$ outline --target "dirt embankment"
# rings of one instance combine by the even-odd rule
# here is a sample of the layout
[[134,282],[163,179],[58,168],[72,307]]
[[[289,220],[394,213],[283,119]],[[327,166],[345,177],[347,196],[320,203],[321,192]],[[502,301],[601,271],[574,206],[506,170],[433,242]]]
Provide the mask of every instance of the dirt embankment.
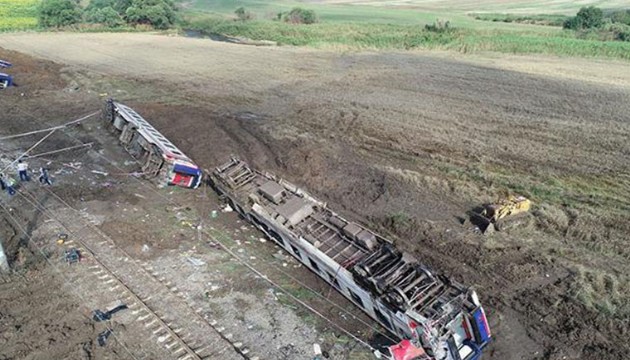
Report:
[[[617,87],[520,73],[416,54],[339,54],[277,49],[254,49],[174,39],[153,41],[145,35],[131,38],[134,47],[155,54],[149,58],[141,51],[122,51],[106,36],[99,37],[97,47],[84,38],[82,56],[72,59],[61,49],[54,54],[33,42],[27,51],[78,66],[81,71],[91,68],[111,76],[91,75],[84,79],[88,89],[120,88],[122,100],[126,100],[202,166],[211,169],[233,153],[300,184],[344,213],[398,235],[398,242],[436,269],[477,288],[489,312],[496,340],[489,349],[490,359],[625,359],[629,350],[624,337],[630,320],[626,299],[629,269],[626,243],[629,193],[630,153],[629,93],[626,86]],[[458,222],[465,211],[477,203],[490,200],[507,189],[532,197],[536,205],[533,226],[484,239]],[[174,70],[175,53],[187,65]],[[86,96],[93,105],[96,99],[82,92],[73,96]],[[28,102],[44,115],[43,105]],[[140,74],[133,73],[140,63]]]

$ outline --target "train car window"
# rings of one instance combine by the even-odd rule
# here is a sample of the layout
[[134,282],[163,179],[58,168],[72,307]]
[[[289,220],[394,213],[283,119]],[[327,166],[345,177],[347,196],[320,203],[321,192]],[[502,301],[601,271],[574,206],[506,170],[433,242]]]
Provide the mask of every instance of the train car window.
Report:
[[309,261],[311,265],[315,270],[319,272],[320,270],[319,266],[313,259],[309,258]]
[[283,240],[279,234],[273,230],[269,229],[271,230],[268,231],[270,236],[276,240],[277,242],[282,243],[283,241]]
[[328,271],[327,273],[329,278],[335,287],[338,289],[340,288],[339,283],[336,277],[330,273]]
[[385,324],[388,329],[391,329],[391,324],[388,318],[380,311],[375,306],[374,311],[374,312],[380,321],[384,324]]
[[301,255],[299,249],[293,245],[291,245],[291,247],[293,251],[295,254],[296,255],[301,258]]
[[364,305],[361,297],[356,294],[350,290],[350,293],[353,299],[362,307],[364,307]]

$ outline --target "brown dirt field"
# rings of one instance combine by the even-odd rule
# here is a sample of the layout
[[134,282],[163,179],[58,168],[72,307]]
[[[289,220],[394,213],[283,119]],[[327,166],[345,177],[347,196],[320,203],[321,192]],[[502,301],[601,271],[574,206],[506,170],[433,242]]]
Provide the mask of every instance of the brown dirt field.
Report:
[[[288,48],[257,48],[190,39],[139,34],[24,34],[0,36],[1,46],[66,65],[62,69],[41,61],[32,66],[60,72],[73,88],[42,100],[37,88],[29,89],[29,72],[19,73],[16,80],[21,86],[0,96],[37,115],[74,117],[99,106],[99,94],[110,93],[133,106],[201,165],[211,168],[235,153],[261,168],[271,170],[304,187],[348,215],[398,237],[398,242],[436,269],[477,288],[488,311],[495,337],[486,359],[625,359],[629,350],[625,337],[630,324],[628,246],[630,203],[630,123],[628,119],[630,94],[626,75],[630,69],[628,64],[545,58],[542,67],[553,62],[559,77],[530,63],[531,57],[498,59],[492,67],[479,58],[462,60],[422,53],[338,53]],[[492,200],[506,190],[522,193],[535,201],[534,220],[531,226],[483,238],[458,222],[467,210],[481,202]],[[592,66],[586,73],[572,71],[583,64]],[[16,55],[0,51],[1,58]]]

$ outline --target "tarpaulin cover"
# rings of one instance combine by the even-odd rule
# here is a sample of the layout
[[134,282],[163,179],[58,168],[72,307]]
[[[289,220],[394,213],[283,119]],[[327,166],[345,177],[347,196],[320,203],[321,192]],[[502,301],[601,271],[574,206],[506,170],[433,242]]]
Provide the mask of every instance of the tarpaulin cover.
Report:
[[180,173],[186,174],[194,176],[199,176],[201,172],[198,168],[188,166],[180,164],[175,164],[174,167],[174,171]]

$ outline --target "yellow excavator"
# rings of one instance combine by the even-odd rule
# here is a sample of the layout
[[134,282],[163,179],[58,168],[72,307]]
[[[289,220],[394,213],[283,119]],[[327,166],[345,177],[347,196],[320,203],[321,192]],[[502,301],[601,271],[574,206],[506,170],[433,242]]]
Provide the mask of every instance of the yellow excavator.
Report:
[[519,196],[509,195],[508,197],[501,200],[496,203],[490,204],[486,204],[474,210],[470,214],[470,219],[472,223],[478,227],[481,232],[485,234],[493,230],[500,231],[529,222],[530,218],[529,212],[531,205],[531,201],[523,196]]

